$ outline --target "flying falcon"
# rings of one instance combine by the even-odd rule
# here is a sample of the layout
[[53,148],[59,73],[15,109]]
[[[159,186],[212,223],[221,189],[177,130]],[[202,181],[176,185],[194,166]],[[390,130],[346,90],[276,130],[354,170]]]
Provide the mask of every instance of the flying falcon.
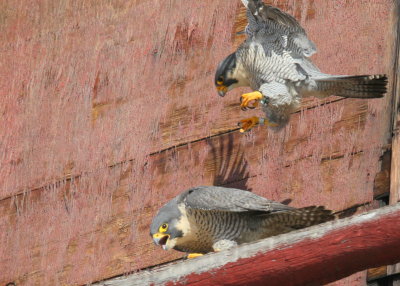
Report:
[[162,246],[164,250],[174,249],[180,251],[190,253],[188,257],[192,258],[205,253],[224,250],[240,244],[250,242],[328,221],[334,218],[331,211],[321,206],[312,206],[298,209],[276,202],[272,201],[249,192],[237,189],[211,186],[202,186],[187,190],[176,197],[163,206],[153,220],[150,229],[150,234],[156,244]]
[[268,126],[282,127],[288,122],[290,113],[300,106],[301,97],[313,96],[322,98],[333,95],[351,98],[381,98],[386,92],[387,79],[386,75],[365,75],[347,76],[331,75],[323,73],[308,58],[316,52],[315,44],[309,40],[305,31],[300,25],[295,18],[277,8],[264,4],[262,0],[241,0],[247,8],[248,24],[246,28],[247,39],[239,48],[220,63],[215,74],[215,84],[220,96],[224,96],[229,91],[237,87],[249,86],[254,92],[241,95],[241,106],[242,110],[256,107],[260,101],[266,118],[253,117],[243,120],[239,123],[242,132],[248,131],[257,124],[264,124]]

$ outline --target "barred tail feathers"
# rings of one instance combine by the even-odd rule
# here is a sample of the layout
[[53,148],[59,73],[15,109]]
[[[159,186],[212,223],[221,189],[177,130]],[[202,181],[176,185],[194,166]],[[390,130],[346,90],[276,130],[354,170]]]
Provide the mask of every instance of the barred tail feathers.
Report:
[[315,80],[317,84],[317,92],[321,93],[326,96],[334,95],[349,98],[382,98],[387,91],[387,87],[388,79],[386,75],[359,75],[357,76],[335,76],[317,79]]
[[327,210],[322,206],[310,206],[304,208],[289,210],[291,211],[278,212],[273,214],[275,223],[278,223],[292,229],[299,229],[307,227],[332,220],[334,219],[334,215],[333,215],[331,210]]

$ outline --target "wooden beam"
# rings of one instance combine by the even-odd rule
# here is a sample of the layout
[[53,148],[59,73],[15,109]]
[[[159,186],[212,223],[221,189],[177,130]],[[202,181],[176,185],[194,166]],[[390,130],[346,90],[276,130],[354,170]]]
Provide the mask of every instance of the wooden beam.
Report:
[[388,276],[387,275],[387,266],[381,266],[379,267],[368,269],[367,274],[367,281],[370,281],[375,280],[384,277]]
[[[389,200],[389,204],[396,204],[400,199],[400,139],[399,135],[400,131],[400,71],[400,38],[399,34],[400,30],[400,2],[396,1],[395,17],[396,21],[393,26],[394,33],[393,50],[394,48],[393,63],[392,90],[391,95],[391,130],[392,136],[390,162],[388,159],[388,153],[384,153],[382,161],[382,170],[377,175],[375,179],[374,194],[374,198],[384,195],[388,189],[390,193]],[[368,270],[367,279],[369,281],[395,274],[400,272],[400,264],[395,265],[384,266]]]
[[367,268],[396,263],[400,261],[400,249],[398,245],[400,238],[400,204],[396,204],[346,219],[343,219],[283,235],[270,238],[257,242],[240,246],[231,250],[207,255],[193,260],[180,261],[140,272],[135,274],[94,284],[99,286],[165,285],[265,285],[267,280],[269,285],[320,285],[337,280]]
[[397,203],[400,199],[400,38],[399,34],[400,30],[400,4],[397,0],[397,12],[397,30],[395,42],[395,58],[394,67],[393,90],[392,113],[392,132],[393,136],[392,141],[392,153],[391,170],[390,203],[392,204]]
[[397,131],[394,137],[392,145],[392,154],[391,175],[391,184],[390,203],[392,204],[397,202],[400,201],[400,138],[399,131]]
[[388,145],[386,150],[382,150],[383,154],[380,158],[381,165],[381,169],[380,170],[376,175],[374,181],[374,198],[376,199],[380,199],[383,197],[389,197],[390,191],[390,184],[391,162],[391,145]]

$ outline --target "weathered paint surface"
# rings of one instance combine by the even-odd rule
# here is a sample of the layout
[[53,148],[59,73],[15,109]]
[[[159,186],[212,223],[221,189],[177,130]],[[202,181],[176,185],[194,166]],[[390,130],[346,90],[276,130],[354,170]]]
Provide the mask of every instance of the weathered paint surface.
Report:
[[[238,107],[239,91],[220,99],[213,88],[213,74],[217,62],[233,50],[241,40],[234,33],[243,23],[240,1],[183,1],[173,0],[131,1],[5,0],[0,2],[0,115],[0,285],[14,280],[19,285],[84,284],[180,257],[176,252],[163,252],[152,245],[148,233],[149,221],[159,206],[186,188],[196,185],[226,184],[248,189],[276,200],[291,199],[294,206],[322,204],[337,210],[372,200],[374,178],[379,169],[379,156],[388,136],[390,97],[371,101],[341,100],[318,107],[321,102],[314,100],[305,102],[312,109],[296,113],[286,129],[278,134],[258,129],[244,137],[236,132],[203,140],[197,140],[234,129],[236,122],[258,111],[243,114]],[[296,16],[306,28],[310,37],[317,45],[319,52],[313,59],[324,72],[343,74],[392,73],[394,5],[390,0],[365,1],[272,1]],[[184,146],[157,152],[179,144]]]

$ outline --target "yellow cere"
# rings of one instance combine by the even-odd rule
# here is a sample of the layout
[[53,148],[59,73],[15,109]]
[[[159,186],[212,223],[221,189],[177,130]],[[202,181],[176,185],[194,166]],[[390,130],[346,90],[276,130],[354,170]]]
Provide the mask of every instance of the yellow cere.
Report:
[[228,92],[227,91],[227,87],[225,86],[218,86],[216,87],[218,91]]
[[168,224],[165,223],[163,224],[159,227],[159,232],[166,232],[168,228]]

